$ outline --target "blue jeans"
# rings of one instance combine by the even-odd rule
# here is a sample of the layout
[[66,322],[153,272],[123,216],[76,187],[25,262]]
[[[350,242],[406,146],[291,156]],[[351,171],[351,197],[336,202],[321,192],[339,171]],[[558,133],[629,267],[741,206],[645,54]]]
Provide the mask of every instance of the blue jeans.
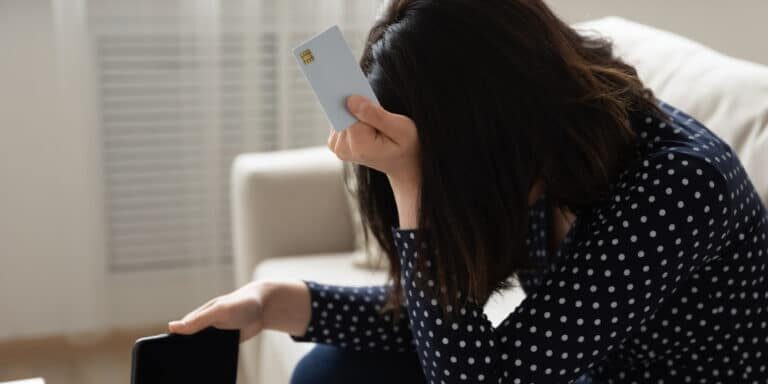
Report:
[[[359,352],[347,350],[332,346],[319,344],[301,359],[293,372],[290,384],[323,384],[327,383],[342,384],[362,383],[369,384],[412,383],[425,384],[426,380],[415,352]],[[592,384],[592,380],[585,374],[577,379],[573,384]]]

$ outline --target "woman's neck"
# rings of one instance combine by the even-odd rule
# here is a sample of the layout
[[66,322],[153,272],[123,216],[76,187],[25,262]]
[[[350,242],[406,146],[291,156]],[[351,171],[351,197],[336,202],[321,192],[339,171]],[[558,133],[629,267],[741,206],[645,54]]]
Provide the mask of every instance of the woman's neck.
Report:
[[573,213],[566,209],[562,209],[558,207],[551,207],[550,212],[551,212],[550,223],[551,223],[549,235],[549,245],[550,254],[554,254],[559,248],[576,219],[576,217]]
[[[550,210],[551,215],[549,219],[551,231],[548,235],[549,239],[548,247],[551,255],[558,250],[560,245],[571,228],[577,217],[571,211],[550,205]],[[528,204],[532,205],[541,198],[544,193],[544,188],[542,180],[536,180],[533,184],[528,196]]]

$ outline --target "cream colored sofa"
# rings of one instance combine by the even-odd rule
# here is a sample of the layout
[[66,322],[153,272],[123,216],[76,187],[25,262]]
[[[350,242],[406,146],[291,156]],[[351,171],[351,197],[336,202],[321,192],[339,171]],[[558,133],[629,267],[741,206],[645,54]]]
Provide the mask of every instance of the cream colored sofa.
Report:
[[[242,155],[235,161],[232,172],[233,214],[235,242],[235,265],[237,284],[242,285],[253,279],[311,279],[322,282],[352,285],[384,283],[384,273],[357,268],[352,265],[355,249],[355,228],[342,184],[341,163],[326,147],[322,146],[298,150]],[[764,200],[768,200],[768,102],[768,68],[723,56],[701,45],[674,35],[617,18],[607,18],[580,25],[581,29],[598,31],[614,40],[618,54],[637,67],[643,80],[664,100],[692,114],[718,133],[736,149]],[[283,334],[266,332],[242,345],[242,363],[248,383],[271,384],[288,382],[293,367],[312,344],[295,343]],[[490,318],[497,323],[524,298],[520,291],[510,291],[492,298],[486,307]]]

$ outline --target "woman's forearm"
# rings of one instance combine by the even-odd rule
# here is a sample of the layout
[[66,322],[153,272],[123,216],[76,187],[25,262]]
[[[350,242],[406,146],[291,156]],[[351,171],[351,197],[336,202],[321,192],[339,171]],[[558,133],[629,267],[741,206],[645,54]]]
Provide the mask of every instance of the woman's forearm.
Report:
[[285,332],[291,335],[298,336],[304,335],[311,318],[310,295],[309,290],[304,282],[274,282],[267,281],[259,283],[263,285],[263,312],[264,328],[267,329]]
[[399,229],[418,229],[419,225],[419,192],[420,186],[418,181],[419,177],[415,176],[407,179],[400,179],[389,177],[390,185],[392,188],[398,211],[399,225]]

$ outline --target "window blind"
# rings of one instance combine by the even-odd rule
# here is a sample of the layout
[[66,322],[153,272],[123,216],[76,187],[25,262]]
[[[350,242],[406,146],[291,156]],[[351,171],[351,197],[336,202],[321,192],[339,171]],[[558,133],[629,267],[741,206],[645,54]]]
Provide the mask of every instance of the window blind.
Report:
[[315,99],[289,53],[289,49],[331,24],[339,24],[355,55],[359,57],[367,30],[372,22],[379,1],[347,0],[326,1],[294,0],[163,0],[91,0],[88,4],[88,22],[96,73],[105,198],[108,264],[112,273],[228,263],[232,256],[228,182],[231,162],[238,153],[284,149],[324,144],[329,127]]

